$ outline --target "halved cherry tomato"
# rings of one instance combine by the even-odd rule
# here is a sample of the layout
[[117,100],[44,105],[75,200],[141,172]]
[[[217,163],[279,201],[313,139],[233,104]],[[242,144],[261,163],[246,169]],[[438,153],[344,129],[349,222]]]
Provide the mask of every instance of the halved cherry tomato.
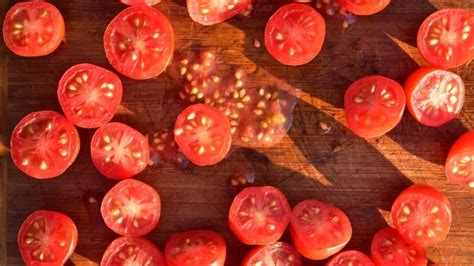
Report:
[[303,4],[294,3],[283,6],[274,13],[267,23],[265,30],[265,45],[269,53],[278,61],[283,64],[288,65],[295,66],[307,64],[315,58],[320,51],[324,42],[326,31],[326,26],[323,17],[313,8]]
[[404,240],[394,228],[387,228],[383,229],[376,233],[372,241],[371,248],[371,256],[376,266],[427,266],[427,259],[425,251],[423,249],[409,243]]
[[139,80],[148,79],[155,77],[162,73],[172,59],[174,47],[174,36],[173,29],[167,17],[156,9],[145,5],[138,5],[129,7],[121,12],[111,21],[106,30],[104,36],[104,46],[106,55],[110,63],[117,71],[130,78]]
[[356,266],[374,266],[374,264],[370,258],[363,253],[360,252],[355,250],[347,250],[336,255],[329,259],[329,261],[324,265],[329,266],[347,266],[351,265]]
[[140,181],[131,179],[121,181],[109,190],[102,201],[101,208],[101,213],[105,223],[111,230],[118,234],[126,236],[142,236],[152,231],[157,225],[160,219],[161,207],[160,197],[154,188]]
[[405,107],[405,96],[404,91],[399,83],[391,79],[381,76],[368,76],[354,82],[345,93],[344,102],[347,122],[350,129],[357,135],[361,137],[370,138],[382,136],[394,128],[401,120]]
[[174,132],[176,141],[185,156],[196,165],[204,166],[216,164],[226,157],[230,149],[232,137],[230,130],[230,123],[226,116],[216,108],[206,104],[196,104],[188,107],[180,113],[176,120]]
[[454,144],[451,148],[446,161],[446,174],[449,181],[462,185],[468,186],[474,189],[474,131],[471,131],[461,136]]
[[290,232],[296,248],[300,254],[309,259],[316,260],[323,260],[333,255],[342,250],[352,237],[352,227],[348,218],[345,213],[333,205],[313,199],[299,202],[293,209],[290,227]]
[[108,70],[98,66],[90,64],[78,64],[68,69],[63,75],[58,86],[58,98],[66,117],[77,126],[85,128],[94,128],[99,127],[111,120],[117,110],[122,98],[122,83],[118,76],[112,72]]
[[243,261],[242,266],[253,266],[257,265],[264,266],[301,266],[302,262],[300,254],[291,246],[283,242],[276,242],[278,243],[271,244],[264,246],[259,246],[251,250],[246,256]]
[[91,142],[91,149],[92,161],[99,172],[112,179],[125,179],[133,176],[143,171],[146,167],[149,161],[149,148],[147,138],[136,130],[122,123],[108,123],[101,127],[95,132]]
[[411,74],[407,80],[405,86],[405,91],[407,99],[409,111],[416,120],[424,125],[435,127],[440,126],[454,119],[460,112],[464,103],[465,93],[465,87],[461,77],[454,73],[430,67],[423,67]]
[[23,223],[18,234],[18,243],[21,254],[26,265],[37,265],[48,266],[63,265],[73,253],[77,244],[78,236],[78,231],[73,221],[67,216],[61,213],[57,212],[43,210],[39,210],[30,214]]
[[122,236],[110,243],[103,255],[100,266],[105,266],[140,265],[167,266],[163,255],[159,249],[154,244],[142,237],[126,237]]
[[422,247],[431,246],[440,243],[445,240],[451,226],[452,218],[451,204],[445,195],[441,192],[430,186],[422,184],[415,184],[404,190],[396,199],[392,206],[391,215],[393,224],[403,238],[407,241]]
[[40,111],[31,113],[24,117],[17,125],[12,133],[10,145],[13,163],[23,172],[32,177],[40,179],[44,179],[56,177],[62,174],[69,168],[76,158],[79,152],[80,146],[80,141],[78,133],[74,125],[59,113],[52,111]]
[[123,4],[130,5],[141,5],[145,4],[151,6],[155,5],[161,2],[161,0],[120,0]]
[[432,66],[443,68],[454,68],[465,64],[474,58],[474,12],[469,10],[459,9],[444,9],[434,13],[427,17],[420,27],[418,32],[417,41],[417,46],[425,60]]
[[6,45],[12,52],[18,55],[28,57],[32,57],[48,55],[57,49],[64,38],[65,30],[65,26],[63,18],[59,10],[53,5],[47,2],[35,1],[15,3],[6,14],[3,26],[3,38]]
[[266,245],[274,243],[278,241],[286,229],[290,221],[291,209],[285,195],[277,188],[269,186],[263,187],[252,187],[246,188],[236,195],[230,207],[228,219],[229,226],[232,232],[236,235],[239,240],[248,245]]
[[340,6],[343,8],[356,15],[371,15],[380,12],[384,9],[389,5],[391,1],[389,0],[337,0]]
[[190,231],[178,233],[171,236],[165,247],[165,257],[168,266],[223,266],[226,258],[226,244],[224,239],[218,233],[208,230],[194,230]]
[[203,25],[211,25],[215,24],[220,23],[237,15],[242,13],[252,4],[252,0],[222,0],[218,1],[208,0],[187,0],[187,6],[188,12],[190,16],[194,21],[199,23]]

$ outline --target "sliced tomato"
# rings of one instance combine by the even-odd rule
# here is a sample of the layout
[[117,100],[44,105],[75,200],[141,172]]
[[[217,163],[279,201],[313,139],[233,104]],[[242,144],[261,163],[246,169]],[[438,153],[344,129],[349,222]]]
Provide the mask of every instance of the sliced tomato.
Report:
[[357,266],[374,266],[374,264],[370,258],[363,253],[360,252],[355,250],[349,250],[342,252],[332,257],[325,265],[328,266],[352,266],[350,265]]
[[268,186],[262,187],[250,187],[243,190],[235,197],[229,211],[228,221],[230,229],[240,241],[248,245],[266,245],[274,243],[280,239],[287,227],[290,221],[291,209],[285,195],[278,188]]
[[443,68],[454,68],[465,64],[474,58],[474,12],[469,10],[459,9],[444,9],[434,13],[427,17],[420,27],[418,32],[417,41],[417,45],[420,52],[426,61],[433,66]]
[[218,233],[208,230],[194,230],[190,231],[178,233],[171,236],[165,247],[165,257],[168,266],[223,266],[226,258],[226,244],[223,238]]
[[313,8],[303,4],[293,3],[284,6],[277,10],[268,21],[265,30],[265,45],[269,53],[278,61],[283,64],[288,65],[295,66],[307,64],[315,58],[320,51],[324,42],[326,31],[326,26],[323,17]]
[[18,246],[24,261],[26,265],[37,265],[48,266],[63,265],[73,253],[77,244],[78,236],[78,231],[73,221],[67,216],[61,213],[57,212],[43,210],[39,210],[30,214],[23,223],[18,234]]
[[404,240],[394,228],[385,228],[376,233],[372,241],[371,248],[371,256],[376,266],[427,266],[427,259],[425,251],[423,249],[409,243]]
[[141,5],[145,4],[151,6],[155,5],[161,2],[161,0],[120,0],[123,4],[130,5]]
[[149,148],[147,138],[136,130],[124,124],[115,122],[106,124],[98,129],[95,133],[91,141],[91,150],[92,160],[98,171],[107,177],[113,179],[125,179],[133,176],[143,171],[146,167],[149,161]]
[[407,99],[409,111],[416,120],[424,125],[434,127],[440,126],[454,119],[461,112],[465,97],[465,87],[461,77],[454,73],[431,67],[423,67],[411,74],[407,80],[405,86],[405,91]]
[[340,6],[343,8],[356,15],[372,15],[376,13],[380,12],[384,9],[389,5],[391,1],[389,0],[337,0]]
[[167,266],[163,255],[159,249],[151,242],[142,237],[125,237],[121,236],[110,243],[103,255],[100,266],[111,266],[140,265]]
[[174,36],[173,29],[167,17],[156,9],[145,5],[137,5],[129,7],[121,12],[111,21],[106,30],[104,36],[104,46],[106,55],[110,63],[116,70],[124,75],[137,80],[149,79],[157,76],[162,73],[172,59],[174,47]]
[[79,152],[80,146],[80,141],[78,133],[74,125],[59,113],[52,111],[40,111],[31,113],[26,116],[17,124],[12,133],[10,145],[13,162],[19,169],[29,176],[40,179],[44,179],[56,177],[65,172],[72,164],[75,160]]
[[291,246],[283,242],[276,242],[278,243],[271,244],[264,246],[259,246],[251,250],[246,256],[243,261],[242,266],[253,266],[257,265],[264,266],[303,266],[300,254]]
[[252,0],[222,0],[218,1],[212,0],[187,0],[187,6],[188,12],[190,16],[194,21],[203,25],[211,25],[215,24],[220,23],[246,11],[248,6],[252,4]]
[[122,83],[118,76],[112,72],[108,70],[98,66],[90,64],[78,64],[67,70],[63,75],[58,86],[58,99],[67,118],[77,126],[85,128],[94,128],[99,127],[111,120],[118,108],[122,98]]
[[449,181],[462,185],[474,188],[474,131],[471,131],[461,136],[454,144],[451,148],[446,161],[446,174]]
[[290,227],[290,233],[296,248],[300,254],[309,259],[316,260],[323,260],[339,252],[348,243],[352,236],[352,227],[348,218],[344,212],[332,205],[313,199],[299,202],[293,209]]
[[431,246],[440,243],[445,240],[450,228],[452,221],[452,211],[450,202],[443,193],[430,186],[422,184],[415,184],[404,190],[396,199],[392,206],[391,215],[393,224],[403,238],[407,241],[423,247]]
[[352,83],[345,93],[344,100],[344,105],[346,113],[346,117],[349,128],[358,136],[368,138],[378,137],[384,135],[398,125],[402,118],[405,107],[405,96],[404,91],[400,84],[393,80],[382,76],[367,76]]

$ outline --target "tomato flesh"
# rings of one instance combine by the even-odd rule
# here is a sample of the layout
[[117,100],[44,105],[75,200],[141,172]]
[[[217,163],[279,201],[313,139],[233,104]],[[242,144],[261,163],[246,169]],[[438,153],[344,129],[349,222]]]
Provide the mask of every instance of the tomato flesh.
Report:
[[40,179],[44,179],[56,177],[65,172],[74,161],[79,153],[80,143],[78,132],[72,123],[59,113],[52,111],[40,111],[31,113],[24,117],[17,125],[13,131],[10,144],[12,152],[12,160],[17,167],[26,174],[32,177]]
[[446,174],[449,181],[472,188],[474,188],[474,131],[471,131],[461,136],[454,144],[451,148],[446,161]]
[[66,262],[73,253],[77,244],[78,236],[78,232],[75,224],[69,217],[61,213],[51,211],[41,210],[34,212],[27,217],[21,227],[18,236],[18,243],[21,254],[26,265],[41,265],[45,266],[62,265]]
[[123,4],[130,5],[141,5],[145,4],[151,6],[155,5],[161,2],[161,0],[120,0]]
[[372,15],[376,13],[380,12],[384,9],[389,5],[391,1],[389,0],[338,0],[339,5],[343,8],[356,15]]
[[374,264],[370,258],[364,254],[358,251],[354,250],[349,250],[342,252],[332,257],[325,265],[328,266],[351,266],[349,265],[358,266],[374,266]]
[[264,246],[260,246],[253,249],[247,254],[243,261],[242,266],[253,266],[257,265],[264,266],[303,266],[300,254],[291,246],[283,242],[276,242],[278,243],[271,244]]
[[138,237],[126,237],[122,236],[114,240],[107,248],[101,260],[101,266],[109,266],[142,265],[165,266],[167,265],[163,255],[159,249],[152,243],[144,238]]
[[252,4],[252,0],[218,0],[220,1],[212,0],[187,0],[187,6],[188,12],[190,16],[194,21],[203,25],[213,25],[222,22],[246,11],[248,6]]

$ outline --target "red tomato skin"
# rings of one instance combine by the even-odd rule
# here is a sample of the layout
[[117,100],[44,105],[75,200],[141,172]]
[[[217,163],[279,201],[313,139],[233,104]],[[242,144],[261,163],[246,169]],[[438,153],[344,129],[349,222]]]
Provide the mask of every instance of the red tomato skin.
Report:
[[340,6],[344,8],[353,14],[363,16],[372,15],[382,11],[383,10],[389,5],[391,1],[389,0],[373,0],[369,3],[363,4],[358,4],[354,3],[354,0],[337,0]]
[[[258,246],[254,248],[249,252],[247,254],[244,259],[242,263],[242,266],[254,266],[254,259],[260,257],[260,253],[265,252],[266,249],[271,248],[285,249],[288,253],[293,253],[294,259],[291,261],[292,263],[286,266],[302,266],[302,260],[300,255],[293,247],[286,243],[282,242],[276,242],[276,243],[268,245],[262,246]],[[275,266],[273,265],[263,264],[262,266]]]
[[110,243],[104,253],[101,261],[100,266],[119,266],[119,264],[114,263],[113,259],[115,254],[120,247],[126,244],[133,244],[138,246],[144,249],[148,252],[147,255],[152,257],[154,260],[153,266],[167,266],[165,259],[162,253],[153,243],[146,239],[142,237],[133,237],[121,236]]
[[363,266],[375,266],[372,260],[367,256],[365,254],[355,250],[346,250],[332,257],[326,262],[325,266],[343,266],[347,264],[343,264],[344,260],[351,259],[357,259],[357,264],[354,265]]
[[451,175],[451,170],[449,166],[452,159],[457,156],[465,153],[469,153],[474,155],[474,131],[469,131],[458,138],[451,148],[449,152],[447,157],[445,171],[449,181],[457,184],[474,188],[474,180],[466,179],[468,180],[461,180],[455,179],[455,177]]
[[155,5],[161,2],[161,0],[120,0],[121,3],[128,5],[140,5],[145,4],[151,6]]

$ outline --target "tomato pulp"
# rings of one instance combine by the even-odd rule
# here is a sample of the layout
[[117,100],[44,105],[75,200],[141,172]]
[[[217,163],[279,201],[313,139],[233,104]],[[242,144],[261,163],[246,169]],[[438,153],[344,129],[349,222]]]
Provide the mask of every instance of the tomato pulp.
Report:
[[269,266],[275,265],[294,266],[302,266],[302,262],[300,254],[291,246],[283,242],[276,242],[278,243],[271,244],[264,246],[259,246],[251,250],[245,257],[243,261],[242,266],[252,266],[256,265]]
[[186,3],[189,15],[194,21],[203,25],[213,25],[222,22],[246,11],[248,7],[252,4],[252,0],[222,0],[218,1],[208,0],[187,0],[187,3]]
[[449,181],[462,185],[474,188],[474,131],[471,131],[461,136],[454,144],[451,148],[446,161],[446,166],[445,170]]
[[130,5],[141,5],[145,4],[151,6],[155,5],[161,2],[161,0],[120,0],[123,4]]
[[337,0],[338,4],[343,8],[352,13],[356,15],[372,15],[376,13],[380,12],[384,9],[389,5],[391,1],[389,0]]
[[103,255],[100,266],[136,265],[142,265],[165,266],[167,265],[163,255],[159,249],[152,243],[144,238],[138,237],[123,237],[123,236],[116,239],[111,243],[109,245]]
[[364,254],[358,251],[354,250],[348,250],[340,253],[336,255],[329,259],[325,266],[345,266],[349,265],[360,266],[374,266],[374,264],[370,258]]

